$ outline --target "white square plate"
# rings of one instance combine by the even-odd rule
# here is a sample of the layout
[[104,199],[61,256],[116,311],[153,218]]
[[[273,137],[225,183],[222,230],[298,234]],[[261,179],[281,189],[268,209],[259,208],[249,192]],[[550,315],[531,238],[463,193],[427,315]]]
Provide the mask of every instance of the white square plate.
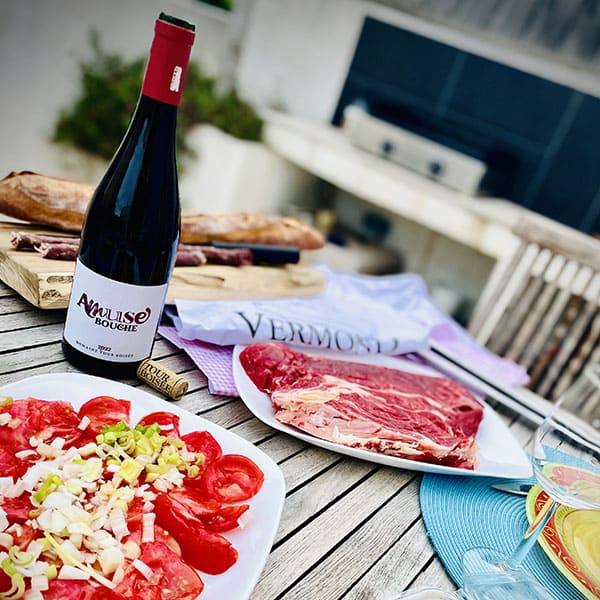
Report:
[[[531,476],[532,468],[529,459],[512,433],[491,407],[483,403],[484,415],[476,437],[479,448],[478,452],[479,466],[473,470],[434,464],[391,456],[346,446],[318,438],[281,422],[275,419],[275,413],[269,396],[257,388],[247,375],[239,360],[239,355],[245,346],[235,346],[233,360],[234,380],[241,398],[255,416],[269,426],[310,443],[339,453],[390,466],[425,472],[450,475],[487,476],[502,478],[525,478]],[[437,372],[412,362],[384,355],[358,355],[302,350],[308,353],[343,360],[379,365],[419,373],[440,376]]]
[[221,445],[224,453],[241,453],[254,461],[264,473],[264,484],[256,496],[249,500],[251,520],[243,530],[237,530],[224,534],[239,552],[238,561],[222,575],[200,574],[205,586],[200,600],[220,600],[227,598],[243,600],[248,598],[259,577],[271,548],[281,515],[285,493],[285,483],[280,469],[273,460],[251,443],[231,432],[158,397],[122,383],[97,377],[74,373],[57,373],[35,376],[0,387],[0,395],[9,395],[16,399],[30,397],[46,400],[64,400],[69,402],[77,409],[90,398],[102,395],[107,395],[131,401],[131,421],[134,425],[143,415],[156,411],[168,411],[180,417],[180,430],[182,434],[197,430],[208,430]]

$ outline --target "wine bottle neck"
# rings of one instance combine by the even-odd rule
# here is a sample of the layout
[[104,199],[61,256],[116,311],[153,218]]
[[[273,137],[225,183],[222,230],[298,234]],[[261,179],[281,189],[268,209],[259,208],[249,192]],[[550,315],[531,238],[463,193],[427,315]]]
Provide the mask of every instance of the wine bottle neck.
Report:
[[155,23],[155,35],[151,47],[142,90],[142,94],[157,101],[177,106],[181,100],[184,79],[194,38],[194,31],[159,19]]
[[174,148],[178,106],[158,100],[149,96],[142,92],[139,97],[136,108],[126,135],[126,140],[130,143],[138,144],[140,138],[153,137],[157,135],[161,137],[160,144]]

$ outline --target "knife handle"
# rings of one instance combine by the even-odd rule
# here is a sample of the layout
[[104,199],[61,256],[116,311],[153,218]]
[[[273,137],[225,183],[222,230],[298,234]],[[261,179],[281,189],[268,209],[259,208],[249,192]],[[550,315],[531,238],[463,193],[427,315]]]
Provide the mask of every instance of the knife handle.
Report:
[[282,265],[292,263],[298,263],[300,259],[300,252],[297,247],[289,246],[274,246],[257,244],[212,241],[210,245],[216,248],[227,249],[232,249],[241,248],[248,249],[252,252],[254,263],[259,264]]

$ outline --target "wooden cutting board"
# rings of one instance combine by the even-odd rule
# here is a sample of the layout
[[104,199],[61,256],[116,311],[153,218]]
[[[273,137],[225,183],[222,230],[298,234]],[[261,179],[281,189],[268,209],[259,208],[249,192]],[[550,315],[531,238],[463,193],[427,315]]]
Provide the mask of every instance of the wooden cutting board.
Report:
[[[260,266],[248,266],[238,267],[215,265],[206,265],[190,267],[175,267],[167,295],[167,302],[176,298],[211,300],[252,299],[316,295],[322,292],[325,282],[325,276],[309,266],[300,264],[292,264],[280,267]],[[45,309],[59,309],[67,307],[75,262],[42,258],[36,251],[14,251],[10,242],[12,230],[61,235],[42,228],[25,224],[0,222],[0,279],[37,307]]]

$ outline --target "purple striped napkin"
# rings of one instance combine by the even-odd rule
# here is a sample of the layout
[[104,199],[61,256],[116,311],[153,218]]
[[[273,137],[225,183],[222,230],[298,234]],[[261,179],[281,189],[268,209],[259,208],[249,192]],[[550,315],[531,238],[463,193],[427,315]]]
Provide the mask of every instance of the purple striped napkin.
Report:
[[158,330],[161,335],[179,348],[185,351],[208,379],[208,388],[210,393],[220,395],[238,396],[238,392],[233,379],[233,364],[232,360],[233,346],[219,346],[196,340],[188,340],[180,337],[175,327],[161,325]]

